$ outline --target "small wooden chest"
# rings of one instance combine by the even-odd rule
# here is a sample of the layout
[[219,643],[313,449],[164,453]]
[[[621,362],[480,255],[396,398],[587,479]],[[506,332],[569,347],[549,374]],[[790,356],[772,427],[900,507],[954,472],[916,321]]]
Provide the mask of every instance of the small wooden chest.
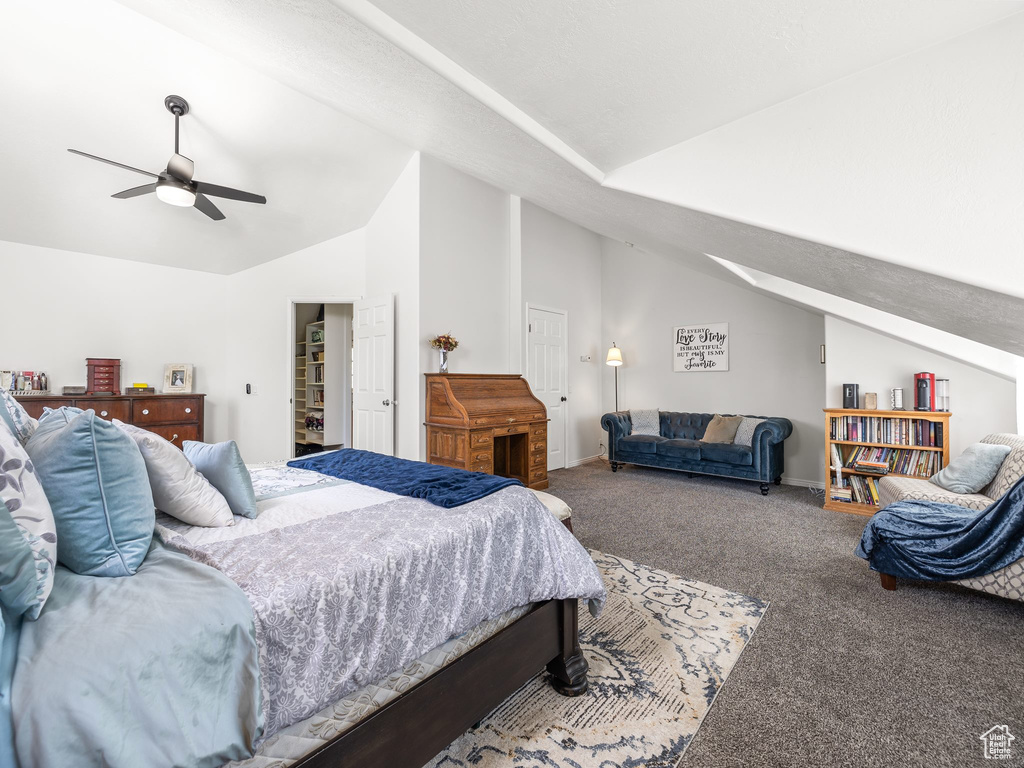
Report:
[[86,395],[108,394],[117,396],[121,394],[120,384],[121,378],[121,359],[87,358],[87,384]]

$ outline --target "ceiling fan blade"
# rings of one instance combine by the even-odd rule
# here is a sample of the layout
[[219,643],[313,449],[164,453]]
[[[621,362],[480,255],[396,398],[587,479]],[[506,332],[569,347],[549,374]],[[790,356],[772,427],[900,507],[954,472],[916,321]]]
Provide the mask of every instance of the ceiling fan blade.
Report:
[[207,195],[240,201],[262,204],[266,204],[266,198],[263,196],[217,185],[210,184],[205,182],[196,181],[192,184],[198,191]]
[[170,159],[167,166],[167,172],[171,175],[183,181],[190,181],[194,173],[194,162],[188,158],[176,153]]
[[203,194],[197,193],[194,206],[196,208],[209,217],[214,220],[221,220],[225,219],[225,215],[206,197]]
[[111,197],[119,199],[127,199],[150,193],[155,192],[157,184],[148,184],[126,190],[112,195]]
[[68,151],[72,153],[131,171],[156,178],[162,178],[157,174],[153,173],[97,156],[77,150],[68,148]]

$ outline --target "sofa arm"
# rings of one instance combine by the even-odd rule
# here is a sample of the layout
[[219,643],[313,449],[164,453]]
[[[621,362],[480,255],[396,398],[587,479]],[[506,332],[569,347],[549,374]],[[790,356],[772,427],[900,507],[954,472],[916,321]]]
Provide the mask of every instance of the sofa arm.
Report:
[[781,476],[784,470],[784,458],[783,441],[792,434],[793,428],[790,420],[783,418],[767,418],[755,429],[752,439],[753,466],[757,473],[759,479],[765,482],[770,482]]
[[615,461],[616,444],[620,438],[630,435],[632,430],[631,418],[628,411],[621,411],[604,414],[601,421],[602,426],[608,433],[608,456],[610,461]]

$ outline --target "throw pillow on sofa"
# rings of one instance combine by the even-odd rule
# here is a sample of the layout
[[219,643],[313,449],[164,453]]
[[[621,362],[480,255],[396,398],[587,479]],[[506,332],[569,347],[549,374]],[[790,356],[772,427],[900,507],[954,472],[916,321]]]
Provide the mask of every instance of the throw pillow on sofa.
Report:
[[631,434],[637,435],[660,436],[660,411],[657,409],[632,409],[629,411],[632,427]]
[[716,413],[707,427],[704,436],[700,439],[704,442],[713,443],[733,443],[739,427],[744,417],[740,416],[733,416],[725,417]]
[[88,576],[120,577],[133,575],[148,554],[155,526],[155,510],[145,463],[135,441],[111,423],[97,417],[93,411],[61,408],[45,416],[26,446],[53,511],[59,545],[58,561],[74,572]]
[[734,444],[749,447],[752,445],[753,434],[759,424],[764,423],[764,419],[747,417],[743,417],[733,440]]
[[960,456],[953,460],[944,468],[930,478],[931,482],[951,492],[963,494],[977,493],[991,482],[999,470],[1004,460],[1011,450],[1010,446],[994,444],[975,443],[969,446]]
[[209,527],[224,527],[234,525],[234,518],[226,498],[203,477],[181,451],[163,437],[133,425],[127,424],[115,419],[113,423],[127,434],[136,442],[144,459],[157,509],[190,525]]

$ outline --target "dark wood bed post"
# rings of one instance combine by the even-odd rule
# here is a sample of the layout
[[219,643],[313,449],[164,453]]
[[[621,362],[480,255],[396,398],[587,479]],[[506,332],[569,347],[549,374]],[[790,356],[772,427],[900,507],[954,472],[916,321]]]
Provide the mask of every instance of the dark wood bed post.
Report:
[[887,590],[893,591],[897,589],[897,580],[894,576],[884,573],[880,573],[880,578],[882,587]]
[[560,654],[547,664],[547,670],[552,675],[551,683],[555,691],[561,695],[570,697],[579,696],[587,692],[589,685],[587,675],[589,667],[579,643],[578,622],[578,599],[559,600],[560,648]]

